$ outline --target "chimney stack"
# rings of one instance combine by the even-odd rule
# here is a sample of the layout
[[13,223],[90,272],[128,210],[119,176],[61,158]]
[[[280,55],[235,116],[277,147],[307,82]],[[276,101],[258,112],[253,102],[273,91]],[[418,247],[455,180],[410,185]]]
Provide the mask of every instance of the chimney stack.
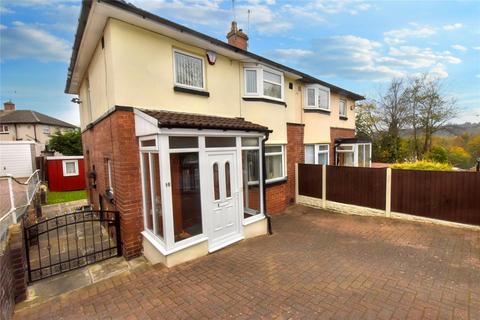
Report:
[[248,36],[241,30],[243,29],[238,29],[236,21],[232,21],[231,25],[231,29],[227,35],[228,43],[229,44],[234,46],[243,50],[247,50],[248,44]]
[[4,110],[7,111],[14,111],[15,109],[15,105],[12,101],[8,100],[10,101],[4,102]]

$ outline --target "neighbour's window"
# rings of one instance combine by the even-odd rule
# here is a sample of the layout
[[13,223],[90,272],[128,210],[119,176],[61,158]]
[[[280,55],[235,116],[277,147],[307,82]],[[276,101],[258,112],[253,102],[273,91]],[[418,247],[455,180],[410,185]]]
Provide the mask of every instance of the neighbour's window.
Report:
[[305,145],[305,163],[310,164],[328,165],[329,163],[329,145],[327,144],[312,144],[308,145]]
[[175,84],[180,86],[203,90],[205,88],[204,81],[204,63],[201,57],[189,54],[175,50],[174,53],[175,79]]
[[346,117],[347,115],[347,104],[345,99],[340,99],[339,102],[339,115],[342,116]]
[[320,109],[330,111],[330,89],[326,87],[317,84],[313,84],[306,87],[305,94],[305,108],[310,109]]
[[283,73],[270,69],[266,68],[262,66],[256,67],[248,67],[244,68],[245,86],[245,96],[255,96],[269,98],[267,99],[283,100],[283,94],[284,78]]
[[265,151],[266,171],[267,171],[266,176],[267,181],[273,181],[278,180],[284,178],[284,145],[272,145],[265,147]]
[[63,169],[63,176],[77,176],[79,175],[78,164],[78,160],[64,160],[62,161]]
[[9,132],[9,126],[7,125],[0,125],[0,135],[1,133],[8,134]]
[[43,133],[48,135],[49,133],[50,135],[50,127],[48,126],[43,126]]

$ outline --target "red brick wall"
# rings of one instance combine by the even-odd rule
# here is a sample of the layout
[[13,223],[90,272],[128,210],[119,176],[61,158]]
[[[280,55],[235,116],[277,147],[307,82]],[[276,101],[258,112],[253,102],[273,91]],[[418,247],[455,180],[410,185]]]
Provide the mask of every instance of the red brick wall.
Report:
[[267,213],[275,215],[281,213],[286,209],[287,201],[286,195],[287,197],[288,183],[284,182],[275,184],[269,186],[267,185],[266,191],[267,209]]
[[331,143],[330,148],[330,165],[334,165],[334,149],[335,139],[340,138],[354,138],[355,136],[355,129],[339,128],[331,127],[330,130]]
[[112,181],[114,193],[114,203],[110,204],[104,201],[105,209],[119,210],[121,219],[121,233],[123,253],[124,257],[128,259],[141,255],[141,232],[143,228],[142,200],[138,141],[135,134],[134,112],[126,110],[117,110],[106,117],[89,129],[85,130],[82,134],[83,147],[86,163],[89,167],[85,169],[87,176],[94,166],[97,174],[96,189],[89,188],[89,197],[95,207],[99,209],[99,194],[104,194],[107,187],[106,159],[112,159]]
[[288,204],[295,202],[295,163],[304,163],[304,124],[299,124],[287,123],[287,168],[288,182],[286,200]]
[[10,319],[13,312],[15,303],[21,302],[26,299],[27,287],[25,272],[25,262],[23,234],[23,228],[21,224],[16,224],[9,227],[8,233],[9,235],[7,240],[3,240],[6,242],[4,249],[0,249],[0,319]]

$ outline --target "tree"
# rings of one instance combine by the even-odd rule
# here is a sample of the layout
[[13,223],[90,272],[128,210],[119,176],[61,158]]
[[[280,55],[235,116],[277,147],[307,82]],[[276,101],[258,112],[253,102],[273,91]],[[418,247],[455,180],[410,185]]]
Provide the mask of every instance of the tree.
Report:
[[355,121],[356,133],[358,137],[364,138],[368,138],[373,140],[375,135],[380,131],[377,125],[380,122],[375,112],[376,110],[376,106],[374,102],[367,102],[356,107],[356,116]]
[[459,146],[454,146],[449,149],[449,156],[448,154],[449,161],[453,166],[465,169],[467,169],[472,166],[471,165],[471,157],[469,153],[463,148]]
[[448,163],[448,150],[441,146],[434,146],[428,154],[426,158],[427,158],[435,162],[442,163]]
[[49,150],[58,152],[66,156],[81,155],[83,154],[82,147],[81,133],[80,130],[70,130],[63,133],[59,131],[55,132],[51,137],[48,143],[47,148]]

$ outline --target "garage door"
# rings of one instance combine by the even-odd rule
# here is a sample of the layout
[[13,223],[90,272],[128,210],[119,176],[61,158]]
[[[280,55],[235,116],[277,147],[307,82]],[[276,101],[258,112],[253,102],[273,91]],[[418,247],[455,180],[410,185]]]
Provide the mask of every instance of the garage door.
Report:
[[16,141],[14,142],[0,142],[0,175],[3,176],[9,174],[13,175],[15,177],[29,177],[33,173],[35,165],[34,166],[35,156],[35,146],[33,142]]

